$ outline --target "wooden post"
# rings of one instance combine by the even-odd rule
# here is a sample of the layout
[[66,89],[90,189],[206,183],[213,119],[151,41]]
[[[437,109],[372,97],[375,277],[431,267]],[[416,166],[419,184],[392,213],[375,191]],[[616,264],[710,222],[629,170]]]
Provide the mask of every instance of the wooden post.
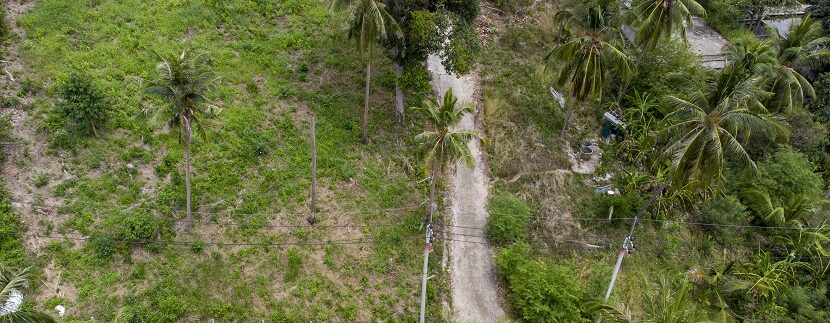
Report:
[[316,214],[317,210],[316,205],[316,189],[317,185],[316,156],[317,153],[316,148],[316,115],[312,113],[311,118],[311,126],[310,130],[311,144],[311,158],[312,168],[311,175],[312,179],[311,198],[311,214],[307,221],[312,225],[316,223]]

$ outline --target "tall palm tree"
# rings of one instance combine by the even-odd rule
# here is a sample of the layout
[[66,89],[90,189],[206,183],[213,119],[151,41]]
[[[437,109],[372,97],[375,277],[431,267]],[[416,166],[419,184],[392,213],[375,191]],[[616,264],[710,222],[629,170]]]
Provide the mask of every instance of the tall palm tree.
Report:
[[422,107],[411,107],[413,111],[418,112],[425,116],[430,124],[430,128],[414,137],[423,150],[425,164],[431,180],[429,219],[430,221],[434,212],[435,196],[435,184],[437,175],[444,172],[447,166],[459,161],[468,166],[473,166],[474,159],[468,143],[478,135],[473,131],[452,129],[466,113],[471,113],[475,110],[471,104],[459,104],[451,89],[445,93],[442,101],[431,99],[424,102]]
[[794,104],[803,103],[805,96],[815,97],[815,92],[809,81],[801,74],[799,70],[814,68],[827,61],[830,56],[830,50],[826,49],[830,42],[830,38],[824,35],[820,21],[807,16],[800,23],[792,25],[786,35],[779,34],[778,29],[768,28],[767,32],[770,36],[772,43],[776,45],[778,66],[772,89],[775,94],[771,102],[778,108],[790,109]]
[[193,227],[193,217],[191,207],[191,141],[194,128],[202,138],[207,139],[200,122],[201,117],[211,117],[217,109],[206,96],[215,87],[218,81],[218,77],[207,69],[204,61],[201,56],[192,54],[185,50],[179,55],[158,56],[162,60],[157,66],[161,76],[146,89],[148,93],[159,97],[165,100],[166,104],[160,107],[154,107],[144,112],[153,115],[153,119],[162,118],[166,121],[170,130],[178,131],[180,143],[185,147],[185,173],[187,208],[187,216],[185,226],[188,231]]
[[672,34],[676,32],[680,35],[682,40],[686,42],[686,29],[693,24],[691,16],[696,15],[700,16],[705,14],[705,9],[699,4],[697,0],[638,0],[634,6],[635,10],[640,17],[640,24],[638,28],[636,36],[638,43],[646,48],[651,49],[655,48],[660,40],[671,38]]
[[388,11],[385,4],[380,0],[336,0],[333,6],[341,8],[352,4],[349,16],[348,38],[354,42],[359,52],[366,58],[366,81],[364,102],[363,121],[362,127],[363,129],[362,137],[363,143],[368,143],[369,98],[372,60],[372,52],[378,41],[384,40],[390,37],[402,37],[402,32],[395,19]]
[[[545,57],[546,69],[556,71],[555,84],[562,89],[570,83],[570,96],[579,101],[601,97],[606,81],[611,80],[615,76],[622,80],[628,79],[632,72],[632,66],[629,56],[623,51],[622,44],[624,39],[614,13],[616,1],[600,0],[595,0],[579,6],[570,11],[562,11],[556,14],[555,18],[565,30],[574,36],[552,49]],[[560,64],[557,69],[553,67]]]
[[[464,165],[473,166],[474,159],[468,143],[477,137],[476,132],[465,130],[457,130],[453,129],[460,121],[463,116],[474,111],[472,104],[460,104],[450,89],[445,93],[442,102],[435,99],[426,100],[421,107],[410,108],[424,115],[430,124],[430,128],[415,137],[423,152],[425,164],[430,176],[430,191],[428,216],[426,220],[427,227],[426,235],[431,236],[431,227],[435,206],[435,187],[438,174],[443,173],[447,165],[460,161]],[[426,288],[428,266],[429,248],[425,248],[421,296],[421,311],[420,322],[425,322]],[[431,238],[427,238],[428,247]]]
[[690,184],[690,179],[695,179],[691,189],[717,184],[722,177],[725,161],[727,157],[737,162],[740,167],[755,170],[755,164],[738,139],[760,132],[772,136],[782,134],[786,131],[779,123],[765,115],[767,111],[760,101],[769,94],[762,90],[763,78],[750,71],[761,68],[764,55],[750,50],[743,58],[736,60],[722,72],[715,83],[711,85],[697,86],[688,78],[679,78],[689,96],[685,98],[671,95],[664,97],[665,104],[674,111],[665,116],[669,124],[662,133],[672,138],[662,157],[671,160],[675,169],[673,179],[679,183]]
[[27,284],[26,276],[29,268],[15,271],[0,264],[0,323],[35,322],[52,323],[56,322],[51,316],[29,309],[20,309],[20,303],[15,300],[17,297],[21,303],[22,298],[21,290],[25,288]]

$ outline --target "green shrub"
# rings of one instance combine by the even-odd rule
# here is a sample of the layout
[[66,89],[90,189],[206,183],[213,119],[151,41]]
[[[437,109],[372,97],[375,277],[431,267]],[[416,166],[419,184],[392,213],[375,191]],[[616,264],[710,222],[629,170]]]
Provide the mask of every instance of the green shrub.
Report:
[[466,23],[471,24],[476,18],[479,14],[478,0],[446,0],[445,3],[446,9],[458,16]]
[[788,203],[794,197],[803,194],[809,197],[820,197],[823,186],[823,181],[819,174],[814,173],[815,166],[801,153],[788,148],[784,148],[764,160],[757,163],[757,167],[759,175],[755,185],[769,193],[774,205],[782,205]]
[[801,108],[798,108],[787,114],[786,118],[790,131],[790,145],[807,156],[809,160],[815,163],[819,163],[824,158],[825,154],[824,148],[830,144],[830,140],[828,140],[828,130],[826,125],[819,122],[813,121],[814,117],[811,113]]
[[0,40],[5,39],[9,36],[10,32],[9,28],[6,22],[6,13],[5,2],[1,3],[0,4]]
[[33,184],[38,188],[42,187],[48,184],[49,180],[49,175],[47,174],[39,174],[35,179]]
[[519,199],[506,194],[499,193],[491,197],[488,205],[489,217],[485,231],[486,235],[498,245],[503,245],[526,240],[531,210],[523,201]]
[[575,279],[575,274],[570,268],[532,258],[529,245],[522,243],[516,243],[499,251],[497,259],[497,265],[500,271],[507,281],[510,301],[517,314],[524,320],[528,322],[574,322],[581,321],[581,314],[579,302],[581,294]]
[[634,191],[623,194],[609,195],[601,195],[597,196],[598,201],[596,213],[607,217],[610,207],[614,206],[613,215],[614,218],[626,218],[633,217],[636,213],[645,203],[646,199]]
[[813,84],[814,89],[816,93],[816,97],[809,103],[808,108],[814,115],[816,121],[826,124],[830,124],[830,73],[822,73]]
[[[732,225],[749,225],[753,217],[746,207],[737,197],[730,195],[718,197],[710,200],[703,204],[702,208],[701,217],[702,222],[706,223],[719,225],[723,224]],[[718,233],[717,238],[721,241],[730,241],[737,239],[736,233],[743,231],[732,227],[713,227],[710,228]]]
[[93,82],[89,77],[81,74],[73,73],[65,83],[61,85],[60,90],[63,101],[58,104],[58,109],[62,115],[75,125],[76,129],[87,134],[91,133],[97,135],[97,131],[96,126],[100,126],[107,120],[109,107],[109,103],[107,103],[103,93]]
[[[674,39],[663,43],[653,50],[646,53],[642,60],[642,66],[637,69],[637,75],[631,82],[632,93],[637,92],[643,94],[648,94],[651,98],[660,99],[665,95],[674,94],[684,95],[684,89],[676,89],[671,86],[677,83],[672,81],[673,73],[683,73],[689,75],[692,80],[702,80],[706,78],[705,69],[701,66],[698,56],[679,40]],[[628,96],[628,101],[636,96]]]

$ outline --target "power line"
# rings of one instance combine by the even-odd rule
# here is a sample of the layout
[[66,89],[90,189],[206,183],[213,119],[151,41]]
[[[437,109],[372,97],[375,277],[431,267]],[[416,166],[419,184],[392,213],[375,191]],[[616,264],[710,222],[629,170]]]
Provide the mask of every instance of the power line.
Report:
[[[265,242],[261,243],[249,242],[222,242],[194,240],[189,241],[175,240],[134,240],[105,238],[83,237],[57,236],[51,235],[22,234],[21,237],[38,238],[42,238],[58,240],[89,241],[99,239],[115,243],[139,244],[143,245],[157,243],[163,244],[184,245],[205,245],[228,246],[283,246],[288,245],[311,246],[319,246],[343,244],[357,244],[376,243],[378,239],[352,239],[319,241],[303,241],[281,242]],[[416,240],[420,238],[420,234],[402,238],[404,240]],[[388,241],[397,241],[401,239],[388,239]]]

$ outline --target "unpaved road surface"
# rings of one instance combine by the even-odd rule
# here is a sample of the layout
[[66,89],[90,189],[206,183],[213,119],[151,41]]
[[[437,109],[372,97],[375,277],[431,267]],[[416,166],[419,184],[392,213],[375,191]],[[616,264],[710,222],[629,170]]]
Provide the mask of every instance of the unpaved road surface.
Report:
[[[488,214],[485,207],[488,199],[488,180],[485,173],[479,141],[475,139],[469,143],[475,162],[475,168],[469,168],[457,163],[455,173],[451,175],[452,190],[450,196],[453,228],[445,228],[449,237],[451,285],[454,320],[460,322],[498,322],[504,313],[499,301],[496,271],[494,267],[493,252],[483,237],[483,230],[473,228],[483,228],[486,224]],[[428,59],[428,68],[432,75],[432,87],[442,98],[447,89],[451,89],[461,102],[475,103],[477,112],[481,107],[474,97],[477,81],[475,73],[462,77],[447,74],[438,56],[432,54]],[[474,115],[468,113],[457,126],[458,129],[475,129]]]

